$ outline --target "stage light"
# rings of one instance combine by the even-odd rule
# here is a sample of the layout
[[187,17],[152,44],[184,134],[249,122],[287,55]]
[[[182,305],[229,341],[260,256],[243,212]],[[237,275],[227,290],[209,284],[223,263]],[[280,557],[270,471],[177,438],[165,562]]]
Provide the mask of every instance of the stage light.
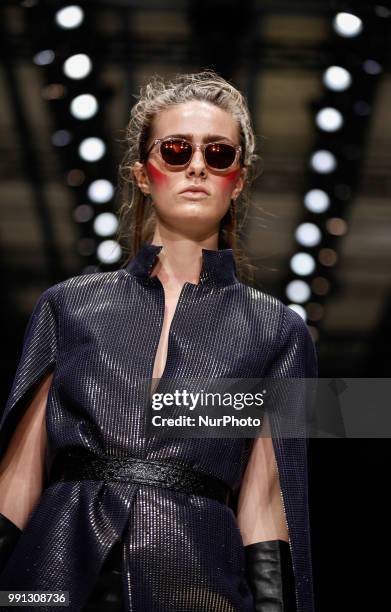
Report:
[[105,179],[99,179],[94,181],[89,185],[88,192],[88,196],[91,201],[98,203],[105,203],[109,201],[113,196],[114,192],[114,188],[111,182]]
[[84,78],[91,72],[92,67],[92,63],[88,55],[81,53],[69,57],[63,64],[63,70],[66,76],[69,78],[77,80]]
[[104,142],[99,138],[94,137],[90,137],[85,139],[80,143],[78,151],[80,157],[86,161],[93,162],[98,160],[102,158],[106,150],[106,146]]
[[81,186],[84,182],[86,177],[84,172],[77,168],[69,171],[66,176],[66,181],[69,186],[73,187],[77,187]]
[[323,82],[325,86],[334,91],[342,91],[347,89],[352,83],[352,79],[350,73],[343,67],[334,65],[329,67],[324,73],[323,78]]
[[47,65],[53,62],[55,57],[55,55],[54,51],[50,49],[45,49],[47,50],[42,50],[36,53],[33,57],[33,62],[37,65]]
[[83,120],[88,119],[95,115],[98,109],[98,103],[96,98],[91,94],[82,94],[72,99],[70,106],[70,111],[73,116],[78,119]]
[[371,107],[366,101],[362,100],[358,100],[352,105],[352,109],[356,115],[361,116],[365,116],[369,115],[371,111]]
[[305,281],[301,280],[293,280],[286,286],[286,294],[288,298],[293,302],[303,303],[309,299],[311,292],[309,285]]
[[310,164],[313,169],[318,172],[323,174],[325,173],[329,173],[335,170],[337,163],[335,156],[331,152],[327,150],[322,149],[317,151],[313,153],[310,159]]
[[86,204],[82,204],[82,205],[77,206],[74,211],[73,216],[74,220],[79,223],[84,223],[89,221],[93,218],[94,214],[94,208],[90,205]]
[[105,240],[99,244],[97,251],[97,257],[102,263],[109,264],[115,263],[121,259],[122,251],[120,245],[114,240]]
[[371,75],[376,75],[381,73],[383,69],[381,65],[375,60],[371,59],[368,59],[363,62],[363,70],[367,73]]
[[383,18],[387,18],[391,17],[391,11],[389,7],[386,7],[382,5],[376,5],[374,10],[377,16]]
[[307,317],[307,314],[305,308],[299,304],[291,303],[292,304],[288,304],[288,307],[295,311],[295,312],[301,316],[304,321],[306,321]]
[[64,85],[60,83],[51,83],[43,88],[41,94],[44,99],[50,100],[54,100],[64,98],[66,95],[66,89]]
[[112,235],[117,231],[118,227],[118,220],[115,214],[110,212],[106,212],[100,214],[95,218],[93,226],[96,234],[100,236],[108,236]]
[[311,280],[311,286],[313,293],[324,296],[325,295],[330,291],[330,282],[326,278],[319,276],[316,277]]
[[330,217],[326,222],[326,228],[329,234],[337,236],[341,236],[346,234],[347,230],[347,224],[345,220],[341,218],[335,217]]
[[53,144],[56,146],[65,146],[69,144],[72,139],[72,137],[71,133],[67,130],[56,130],[58,131],[54,132],[51,139]]
[[299,252],[292,256],[290,262],[290,266],[293,272],[301,276],[305,276],[310,274],[314,271],[315,267],[315,261],[313,257],[309,254],[304,252]]
[[351,13],[347,12],[340,12],[333,18],[333,26],[335,31],[340,35],[344,37],[352,37],[356,36],[360,34],[363,28],[363,24],[361,19],[355,15]]
[[83,21],[84,17],[84,13],[80,6],[76,5],[69,5],[57,11],[55,15],[56,24],[65,29],[72,29],[78,27]]
[[304,199],[304,203],[306,208],[310,211],[314,213],[322,213],[328,209],[330,205],[330,199],[327,193],[320,189],[312,189],[305,194]]
[[319,250],[318,258],[320,263],[324,266],[330,267],[334,266],[337,261],[337,254],[335,250],[328,248],[323,248]]
[[324,311],[324,307],[320,304],[315,302],[311,302],[307,304],[306,308],[307,314],[309,319],[313,321],[318,321],[323,317]]
[[342,127],[343,123],[343,117],[340,111],[332,107],[325,107],[316,114],[315,121],[318,127],[324,131],[331,132],[336,131]]
[[312,247],[318,244],[321,240],[321,233],[317,225],[313,223],[305,222],[298,226],[295,232],[295,237],[298,243],[304,246]]

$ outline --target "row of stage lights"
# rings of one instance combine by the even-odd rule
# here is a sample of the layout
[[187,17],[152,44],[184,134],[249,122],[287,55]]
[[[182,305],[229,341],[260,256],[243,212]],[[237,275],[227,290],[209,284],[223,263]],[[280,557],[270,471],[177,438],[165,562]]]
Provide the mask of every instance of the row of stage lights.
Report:
[[[122,250],[118,242],[112,238],[118,230],[118,217],[112,212],[97,212],[99,205],[109,205],[115,194],[115,188],[111,181],[103,177],[92,180],[86,188],[86,193],[89,203],[83,203],[77,206],[74,211],[74,220],[78,223],[90,223],[95,238],[84,237],[79,241],[79,250],[82,255],[90,257],[95,254],[97,261],[102,264],[109,265],[115,264],[121,259]],[[83,122],[93,118],[97,115],[100,109],[97,97],[91,93],[84,90],[70,100],[68,108],[70,114],[74,120]],[[84,79],[90,75],[93,69],[92,59],[85,53],[76,53],[66,58],[62,63],[62,72],[68,79],[82,84]],[[77,148],[77,153],[80,159],[87,164],[97,162],[103,159],[107,151],[107,146],[103,139],[92,134],[79,141]],[[59,9],[54,16],[55,25],[64,30],[74,30],[83,24],[85,16],[82,6],[76,5],[66,5]],[[66,147],[73,141],[73,134],[67,129],[59,129],[52,134],[52,144],[57,147]],[[57,59],[54,49],[42,49],[34,55],[33,60],[36,65],[47,66],[53,63]],[[52,83],[43,89],[43,97],[50,100],[60,99],[65,96],[65,87],[60,83]],[[78,187],[84,184],[86,180],[85,172],[79,169],[73,169],[67,173],[67,184],[71,187]],[[98,269],[93,265],[84,267],[84,272],[92,272]]]
[[[289,307],[296,311],[304,320],[312,323],[309,327],[314,339],[318,340],[319,332],[315,325],[320,322],[324,314],[324,308],[320,301],[331,291],[331,282],[320,272],[316,275],[319,265],[326,269],[332,269],[338,261],[336,249],[320,246],[326,237],[337,238],[345,235],[349,229],[346,220],[338,216],[330,216],[324,220],[324,228],[323,233],[317,222],[309,221],[300,223],[295,231],[295,241],[302,249],[292,256],[289,263],[291,272],[295,277],[289,281],[285,289],[286,296],[290,302]],[[328,148],[319,148],[312,153],[309,160],[309,168],[317,183],[322,183],[322,176],[328,178],[331,184],[338,169],[339,162],[338,155]],[[336,98],[338,94],[349,90],[354,81],[352,73],[344,65],[329,65],[324,72],[322,79],[324,87]],[[334,106],[324,106],[315,113],[314,121],[320,133],[328,134],[336,133],[346,125],[343,112]],[[332,26],[336,35],[345,38],[358,37],[364,30],[363,19],[350,12],[339,12],[333,17]],[[306,216],[313,216],[326,214],[332,203],[329,193],[319,186],[308,190],[305,194],[303,200]],[[381,65],[376,59],[366,58],[361,64],[362,75],[373,76],[379,75],[383,69]],[[352,190],[348,184],[335,181],[333,187],[335,196],[341,201],[347,201],[351,198]],[[359,99],[351,103],[351,111],[358,118],[368,116],[372,107],[365,101]],[[374,7],[374,14],[380,18],[391,18],[391,10],[380,4]]]
[[[322,318],[323,308],[321,304],[309,302],[312,293],[321,297],[330,291],[330,281],[321,275],[312,279],[311,285],[302,278],[314,275],[318,264],[331,268],[337,263],[337,252],[330,248],[319,248],[316,261],[314,254],[302,249],[315,249],[322,244],[323,235],[319,225],[311,221],[299,224],[295,232],[296,241],[303,248],[290,259],[290,270],[298,277],[290,281],[286,288],[286,294],[290,302],[289,306],[295,310],[304,318],[316,322]],[[81,204],[75,209],[74,218],[79,223],[91,222],[93,231],[101,241],[96,249],[96,257],[101,263],[109,265],[119,262],[122,254],[120,244],[111,238],[118,229],[118,218],[111,212],[104,212],[95,215],[96,205],[109,204],[113,199],[115,190],[112,182],[104,177],[92,180],[86,189],[86,195],[92,204]],[[91,72],[94,66],[91,59],[85,52],[68,56],[62,63],[62,73],[70,80],[81,83]],[[323,83],[325,88],[334,94],[343,93],[353,85],[353,75],[344,65],[331,65],[323,73]],[[69,113],[75,119],[82,122],[93,118],[99,111],[99,102],[94,94],[82,91],[69,102]],[[335,34],[350,39],[360,35],[364,29],[363,20],[353,13],[341,12],[335,15],[332,23]],[[334,106],[324,106],[315,114],[315,124],[324,134],[337,132],[344,127],[344,113]],[[332,175],[338,168],[338,156],[331,150],[322,148],[313,152],[309,161],[311,171],[318,176]],[[93,163],[103,159],[106,153],[106,144],[102,139],[92,134],[79,143],[77,153],[84,162]],[[57,11],[54,16],[56,25],[65,30],[74,30],[82,25],[85,15],[81,6],[68,4]],[[312,215],[322,215],[331,206],[330,195],[320,186],[311,189],[304,195],[304,208]],[[326,233],[333,237],[344,236],[348,230],[346,221],[340,216],[330,216],[325,222]],[[383,68],[374,58],[366,58],[361,65],[362,72],[369,76],[379,75]],[[35,54],[33,60],[38,65],[44,66],[53,63],[56,58],[53,49],[44,49]],[[60,147],[68,146],[73,136],[67,129],[61,129],[52,134],[53,145]],[[68,172],[67,181],[70,186],[80,186],[86,178],[83,171],[75,169]],[[370,106],[363,100],[356,100],[352,105],[352,112],[358,117],[364,117],[370,113]],[[56,83],[45,88],[44,96],[51,100],[63,95],[63,85]],[[336,184],[333,191],[340,200],[348,200],[352,193],[348,184]],[[84,238],[80,244],[80,251],[87,256],[93,254],[94,239]],[[380,18],[390,18],[391,11],[382,5],[375,5],[374,12]]]

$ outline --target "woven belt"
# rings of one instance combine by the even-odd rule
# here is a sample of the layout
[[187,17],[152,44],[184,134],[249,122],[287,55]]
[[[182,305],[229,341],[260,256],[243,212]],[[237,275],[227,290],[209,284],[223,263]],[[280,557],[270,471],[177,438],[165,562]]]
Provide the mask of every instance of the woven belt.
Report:
[[50,484],[59,480],[69,481],[76,480],[88,480],[132,482],[166,488],[185,493],[209,497],[228,505],[232,489],[226,483],[219,479],[194,469],[186,463],[172,460],[148,460],[133,458],[122,458],[105,455],[97,455],[80,448],[73,448],[62,452],[56,456],[51,472]]

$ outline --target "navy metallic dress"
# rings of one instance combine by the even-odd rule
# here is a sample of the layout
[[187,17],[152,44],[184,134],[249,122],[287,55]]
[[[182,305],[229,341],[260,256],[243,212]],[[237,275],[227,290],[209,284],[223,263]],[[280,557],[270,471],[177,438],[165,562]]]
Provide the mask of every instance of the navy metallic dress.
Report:
[[[68,447],[81,447],[100,454],[158,460],[177,459],[226,482],[237,492],[250,455],[253,439],[173,439],[144,436],[141,379],[151,378],[164,316],[164,291],[160,280],[150,274],[162,247],[146,242],[127,266],[115,271],[76,276],[52,286],[41,294],[27,326],[21,358],[0,425],[0,451],[2,456],[36,386],[46,372],[55,370],[48,398],[46,417],[48,448],[46,458],[47,484],[0,578],[0,590],[69,591],[71,612],[81,611],[98,580],[101,569],[113,546],[121,544],[124,610],[130,612],[253,612],[253,601],[244,574],[243,542],[232,507],[211,498],[128,482],[58,481],[50,484],[51,467],[58,453]],[[162,378],[204,378],[317,377],[316,353],[309,331],[300,316],[275,298],[238,281],[232,249],[202,250],[203,261],[199,284],[184,283],[169,332],[167,362]],[[275,438],[274,443],[294,567],[298,612],[314,612],[307,491],[306,439]],[[58,610],[50,605],[42,610]]]

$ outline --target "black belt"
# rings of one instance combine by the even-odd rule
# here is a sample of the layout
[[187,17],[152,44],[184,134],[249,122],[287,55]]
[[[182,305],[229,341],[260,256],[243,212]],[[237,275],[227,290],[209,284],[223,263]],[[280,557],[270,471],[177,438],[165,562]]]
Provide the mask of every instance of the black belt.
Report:
[[152,460],[133,458],[124,458],[94,454],[80,448],[73,448],[62,452],[56,456],[51,471],[50,484],[59,480],[71,481],[76,480],[88,480],[132,482],[166,488],[181,492],[209,497],[227,505],[232,491],[229,485],[217,478],[196,470],[184,462],[180,462],[172,460]]

